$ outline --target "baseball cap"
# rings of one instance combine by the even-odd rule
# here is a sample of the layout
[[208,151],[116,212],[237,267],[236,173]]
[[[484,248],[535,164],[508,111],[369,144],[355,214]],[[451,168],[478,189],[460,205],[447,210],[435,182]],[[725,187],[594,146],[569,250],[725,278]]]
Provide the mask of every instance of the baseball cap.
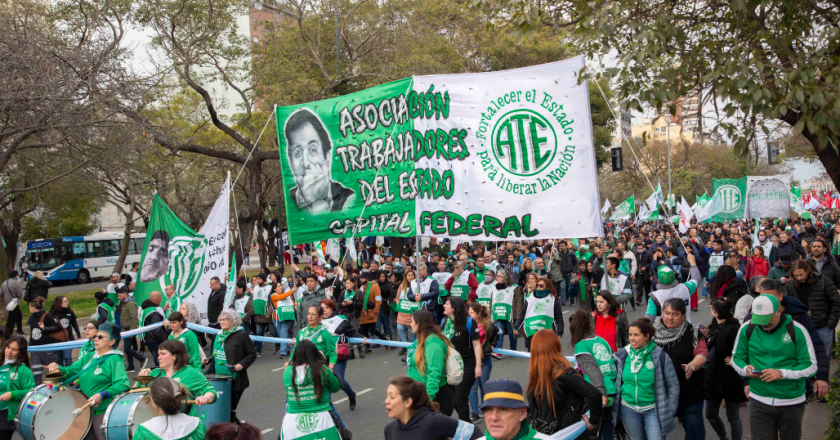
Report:
[[670,284],[674,282],[675,278],[675,273],[671,268],[666,265],[663,265],[658,268],[657,273],[658,279],[660,284]]
[[521,386],[518,382],[512,380],[500,379],[487,382],[485,388],[484,400],[481,406],[481,410],[490,407],[498,407],[516,409],[526,407],[530,407],[524,397]]
[[779,308],[779,303],[775,296],[764,294],[755,298],[752,305],[752,315],[751,322],[757,325],[763,326],[768,324],[776,312]]

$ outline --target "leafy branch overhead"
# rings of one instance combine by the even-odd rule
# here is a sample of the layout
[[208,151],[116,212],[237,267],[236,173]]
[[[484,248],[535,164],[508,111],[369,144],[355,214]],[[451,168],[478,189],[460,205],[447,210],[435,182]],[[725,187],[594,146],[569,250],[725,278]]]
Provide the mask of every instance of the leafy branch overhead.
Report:
[[840,26],[840,3],[826,0],[707,0],[696,2],[677,0],[602,0],[593,2],[581,0],[473,0],[471,4],[487,11],[497,25],[513,27],[525,37],[541,27],[568,28],[589,57],[614,57],[615,65],[603,71],[617,86],[617,99],[638,110],[647,104],[660,111],[677,111],[671,103],[695,90],[701,90],[704,101],[722,121],[719,125],[743,154],[758,132],[770,133],[775,124],[787,124],[808,140],[836,186],[840,187],[840,159],[837,148],[840,143]]

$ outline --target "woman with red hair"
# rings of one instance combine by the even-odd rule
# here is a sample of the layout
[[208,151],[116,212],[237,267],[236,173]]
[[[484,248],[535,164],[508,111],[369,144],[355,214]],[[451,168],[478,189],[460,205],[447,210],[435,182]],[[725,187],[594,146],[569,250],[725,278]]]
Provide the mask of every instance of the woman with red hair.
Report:
[[[602,394],[593,386],[576,373],[567,359],[562,353],[561,341],[553,330],[544,329],[539,331],[532,337],[530,350],[529,381],[527,392],[528,400],[531,410],[528,416],[529,422],[534,429],[543,434],[551,435],[583,419],[587,428],[578,438],[586,440],[590,438],[590,432],[594,436],[601,423],[602,407]],[[583,409],[585,400],[589,402],[590,418],[585,417]]]

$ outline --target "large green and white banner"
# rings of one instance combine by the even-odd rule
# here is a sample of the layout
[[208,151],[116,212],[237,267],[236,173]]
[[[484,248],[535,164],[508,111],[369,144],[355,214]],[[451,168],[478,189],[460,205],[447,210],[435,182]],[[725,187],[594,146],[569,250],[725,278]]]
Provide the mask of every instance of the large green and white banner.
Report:
[[430,235],[452,238],[494,240],[601,236],[600,208],[587,83],[577,85],[577,74],[584,65],[583,57],[510,71],[471,74],[415,76],[348,95],[311,103],[278,108],[276,117],[283,183],[291,244],[349,236],[399,236]]
[[774,218],[790,218],[790,175],[775,175],[773,176],[748,176],[746,184],[746,204],[745,211],[747,219]]
[[138,273],[139,281],[135,287],[134,297],[139,307],[155,290],[163,295],[166,285],[174,285],[176,294],[183,300],[195,303],[203,323],[207,322],[207,298],[211,291],[210,284],[211,277],[218,277],[223,283],[228,273],[228,260],[230,180],[229,175],[206,221],[200,230],[196,232],[182,222],[157,194],[154,198]]
[[714,221],[744,219],[746,186],[746,177],[738,179],[713,179],[713,197],[720,195],[720,200],[722,211],[718,212],[713,218]]

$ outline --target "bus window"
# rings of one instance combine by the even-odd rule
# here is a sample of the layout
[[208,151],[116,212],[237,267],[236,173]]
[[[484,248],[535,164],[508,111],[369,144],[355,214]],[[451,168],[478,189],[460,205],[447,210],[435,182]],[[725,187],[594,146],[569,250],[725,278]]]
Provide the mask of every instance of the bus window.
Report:
[[130,241],[130,245],[128,253],[128,255],[137,255],[142,253],[142,247],[144,243],[142,239],[134,238],[133,237]]
[[81,242],[75,242],[72,246],[72,251],[75,259],[80,259],[85,258],[87,253],[86,251],[86,247],[85,243]]
[[54,248],[43,248],[36,250],[28,251],[28,269],[33,271],[38,270],[50,270],[56,267],[57,265]]
[[71,246],[69,245],[64,245],[59,248],[60,250],[60,259],[62,263],[70,261],[74,259],[73,251]]
[[87,243],[89,257],[100,257],[104,256],[104,254],[102,246],[103,242],[96,241],[92,241]]
[[110,242],[106,242],[106,244],[109,244],[108,249],[109,249],[108,256],[119,256],[120,252],[120,248],[121,240],[111,240]]

